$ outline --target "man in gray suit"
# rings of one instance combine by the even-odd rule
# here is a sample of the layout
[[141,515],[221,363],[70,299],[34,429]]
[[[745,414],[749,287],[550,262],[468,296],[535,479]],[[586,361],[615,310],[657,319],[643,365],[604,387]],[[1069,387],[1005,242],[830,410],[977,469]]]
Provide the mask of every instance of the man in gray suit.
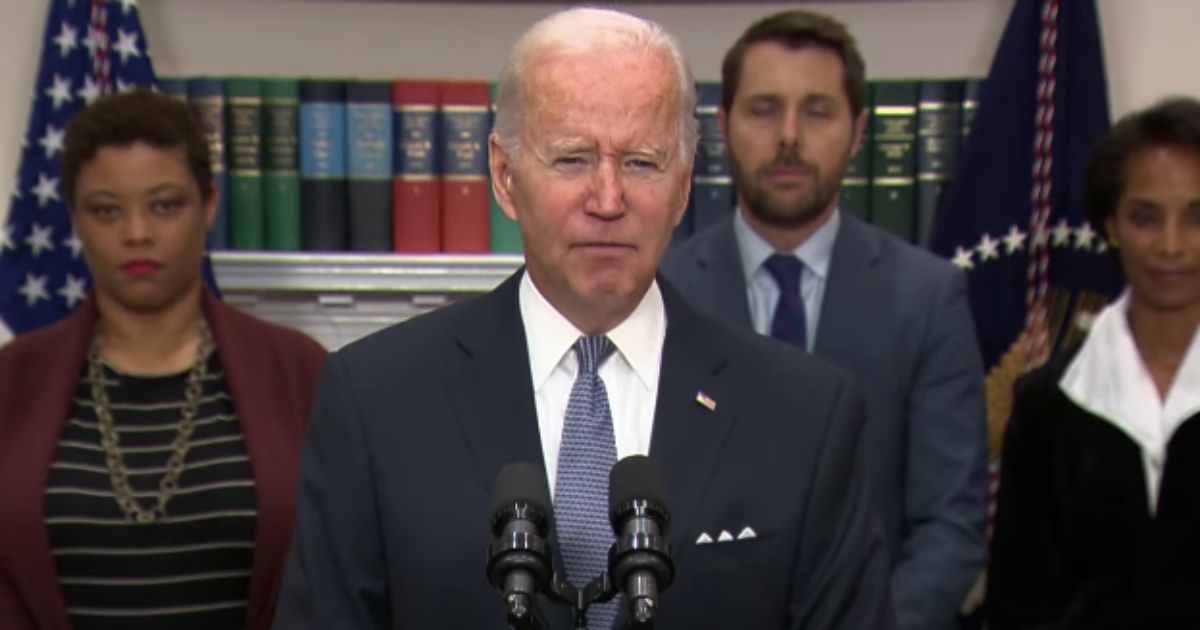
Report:
[[825,16],[794,10],[767,17],[752,25],[727,53],[722,69],[723,91],[719,119],[734,166],[739,205],[732,217],[679,244],[668,255],[661,270],[696,307],[737,326],[748,327],[806,349],[852,372],[863,386],[869,411],[865,437],[873,487],[892,555],[893,591],[901,629],[943,630],[956,627],[958,610],[984,564],[986,507],[986,437],[982,368],[973,334],[964,276],[945,262],[839,210],[839,185],[850,159],[859,148],[866,127],[864,62],[845,26]]

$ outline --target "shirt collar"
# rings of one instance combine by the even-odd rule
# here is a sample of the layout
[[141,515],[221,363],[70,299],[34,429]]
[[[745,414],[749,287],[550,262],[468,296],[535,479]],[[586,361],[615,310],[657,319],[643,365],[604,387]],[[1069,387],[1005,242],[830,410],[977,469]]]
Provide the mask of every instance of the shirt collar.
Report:
[[[519,304],[526,335],[534,388],[539,390],[568,353],[575,342],[584,334],[550,304],[525,272],[520,283]],[[666,313],[660,289],[655,280],[633,312],[623,321],[607,333],[621,358],[632,368],[644,385],[652,391],[656,391],[666,330]],[[577,364],[573,361],[567,363],[573,371]]]
[[1200,412],[1200,388],[1193,384],[1200,382],[1200,335],[1195,333],[1164,402],[1161,397],[1141,357],[1128,322],[1130,296],[1128,288],[1118,299],[1099,313],[1079,351],[1068,367],[1059,383],[1060,389],[1077,404],[1121,429],[1154,458],[1165,458],[1166,446],[1175,430],[1189,418]]
[[[840,224],[840,209],[835,209],[831,217],[792,252],[798,258],[803,262],[807,270],[823,280],[827,278],[834,245]],[[767,259],[776,252],[772,245],[754,230],[744,218],[743,209],[739,207],[735,212],[734,223],[734,230],[740,253],[744,277],[747,284],[751,283],[753,277]]]

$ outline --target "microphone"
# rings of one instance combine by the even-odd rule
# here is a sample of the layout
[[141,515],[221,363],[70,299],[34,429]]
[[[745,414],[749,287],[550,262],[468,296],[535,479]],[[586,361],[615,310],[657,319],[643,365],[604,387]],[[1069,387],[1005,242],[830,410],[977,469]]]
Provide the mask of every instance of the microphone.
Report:
[[546,526],[551,504],[545,474],[541,467],[528,463],[510,463],[500,470],[495,481],[493,496],[492,540],[487,566],[487,575],[491,584],[503,593],[510,624],[518,628],[540,628],[534,608],[535,596],[546,588],[552,571],[551,550],[546,541]]
[[629,628],[652,628],[658,605],[658,594],[669,586],[674,576],[674,565],[666,532],[669,521],[664,478],[656,463],[648,457],[636,455],[619,460],[610,473],[610,514],[616,540],[610,552],[609,569],[614,584],[626,595],[629,614]]

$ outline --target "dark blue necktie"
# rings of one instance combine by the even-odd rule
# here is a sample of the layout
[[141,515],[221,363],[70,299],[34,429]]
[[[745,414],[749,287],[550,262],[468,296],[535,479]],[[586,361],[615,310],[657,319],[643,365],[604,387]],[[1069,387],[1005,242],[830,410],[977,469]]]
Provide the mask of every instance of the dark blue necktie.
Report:
[[[610,471],[617,459],[611,412],[605,386],[596,371],[615,348],[606,336],[581,337],[573,346],[578,360],[578,373],[569,397],[558,459],[554,501],[554,510],[560,551],[569,582],[580,589],[607,569],[608,552],[614,540],[608,513],[608,483]],[[618,598],[607,603],[591,607],[588,613],[589,629],[612,629],[616,615]]]
[[778,285],[780,293],[772,321],[770,336],[806,349],[807,328],[805,306],[800,290],[800,282],[804,264],[793,255],[773,254],[763,264]]

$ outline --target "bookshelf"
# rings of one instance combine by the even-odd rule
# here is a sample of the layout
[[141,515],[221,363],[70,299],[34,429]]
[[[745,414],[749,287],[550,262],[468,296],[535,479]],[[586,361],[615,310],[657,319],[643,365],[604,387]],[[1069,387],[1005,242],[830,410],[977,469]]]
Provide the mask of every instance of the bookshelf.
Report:
[[[160,76],[253,75],[383,78],[405,77],[451,79],[493,78],[512,41],[532,22],[564,5],[560,2],[390,2],[343,0],[161,0],[141,6],[143,21]],[[218,282],[227,300],[261,317],[304,330],[333,349],[362,333],[491,289],[520,265],[521,257],[512,255],[426,256],[343,254],[220,252],[213,254]],[[873,77],[982,76],[1012,0],[975,0],[968,2],[928,0],[903,2],[818,2],[811,5],[843,19],[859,36]],[[754,18],[785,7],[777,2],[618,3],[661,24],[680,38],[699,80],[717,80],[723,51]],[[910,29],[893,28],[901,18]]]

